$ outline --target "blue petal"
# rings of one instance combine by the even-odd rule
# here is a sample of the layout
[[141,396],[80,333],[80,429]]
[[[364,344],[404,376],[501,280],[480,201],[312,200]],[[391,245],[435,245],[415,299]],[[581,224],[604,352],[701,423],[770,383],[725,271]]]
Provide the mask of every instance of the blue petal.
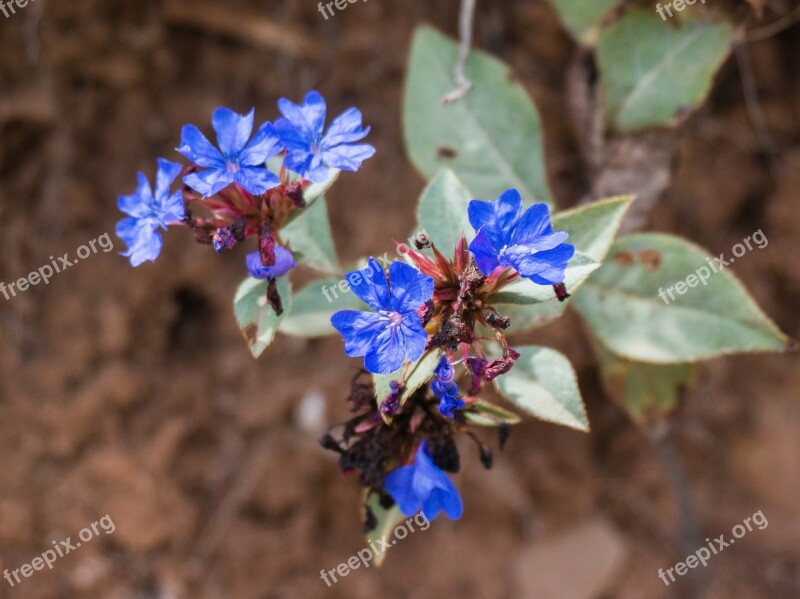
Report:
[[412,482],[414,474],[414,465],[409,465],[401,467],[390,472],[386,476],[384,482],[384,489],[391,495],[401,512],[407,516],[411,516],[415,514],[420,510],[422,503],[420,499],[414,492]]
[[118,206],[119,210],[134,217],[143,217],[152,213],[154,200],[150,184],[145,174],[139,171],[137,188],[134,194],[119,196],[118,201]]
[[222,168],[225,166],[225,159],[220,153],[208,140],[196,126],[192,125],[186,125],[182,128],[181,139],[181,145],[176,150],[197,166],[209,168],[209,167]]
[[512,228],[518,217],[521,209],[521,197],[517,190],[511,188],[505,192],[494,202],[485,202],[478,200],[472,200],[468,206],[469,222],[477,232],[484,229],[498,250],[508,243]]
[[171,185],[181,172],[182,168],[181,164],[169,161],[160,157],[157,161],[158,166],[156,175],[155,198],[158,204],[163,205],[165,200],[168,196]]
[[414,465],[416,469],[413,484],[415,494],[423,500],[423,502],[427,499],[433,490],[442,486],[447,479],[447,475],[435,464],[427,452],[427,441],[421,444],[416,453]]
[[378,314],[370,312],[353,310],[344,310],[335,313],[331,318],[331,324],[338,331],[345,341],[345,353],[350,357],[363,356],[369,351],[378,335],[387,328],[388,324],[385,318]]
[[278,153],[283,149],[283,145],[276,133],[274,127],[271,123],[265,122],[259,129],[253,138],[240,153],[239,160],[241,165],[250,166],[261,166],[270,158]]
[[276,134],[285,148],[290,151],[301,151],[308,152],[314,140],[312,136],[306,134],[301,130],[294,126],[291,121],[285,118],[279,118],[274,124],[274,129]]
[[551,226],[549,210],[546,204],[535,204],[526,210],[514,227],[509,245],[525,245],[536,251],[550,250],[566,240],[569,235],[565,232],[554,233]]
[[[392,310],[392,304],[388,286],[383,268],[380,264],[374,257],[370,257],[368,264],[365,268],[347,273],[346,279],[350,284],[352,291],[362,300],[375,310]],[[358,283],[354,285],[354,281]]]
[[284,158],[283,165],[291,171],[297,173],[302,177],[316,183],[322,183],[327,179],[329,170],[323,163],[322,156],[302,150],[296,151],[290,151]]
[[448,487],[445,489],[438,488],[434,490],[423,505],[423,513],[429,521],[434,518],[443,510],[450,519],[457,520],[463,515],[463,507],[462,500],[455,485],[448,479]]
[[563,282],[567,265],[575,252],[574,246],[564,243],[555,248],[545,251],[532,253],[526,246],[513,246],[506,251],[509,263],[524,277],[530,278],[538,284],[551,285]]
[[210,197],[217,193],[229,185],[234,182],[234,174],[223,168],[213,168],[207,170],[195,173],[191,173],[183,178],[184,183],[199,193],[204,197]]
[[370,127],[363,129],[361,128],[362,120],[362,114],[357,108],[350,108],[341,114],[333,120],[323,138],[323,147],[329,148],[346,143],[352,143],[363,139],[370,132]]
[[315,157],[315,155],[310,152],[302,150],[294,150],[288,152],[283,161],[283,166],[289,170],[298,174],[304,177],[307,171],[310,170],[312,162]]
[[244,116],[224,107],[220,107],[215,110],[212,116],[212,125],[217,135],[218,144],[221,151],[226,158],[235,158],[244,148],[252,132],[254,119],[254,108]]
[[372,339],[372,344],[366,354],[364,362],[366,370],[375,374],[389,374],[399,369],[406,359],[406,341],[403,331],[403,327],[391,326],[386,326]]
[[316,91],[311,91],[306,94],[303,104],[297,105],[285,98],[281,98],[278,102],[278,107],[283,116],[302,134],[303,138],[310,142],[315,138],[321,136],[326,113],[326,103],[322,96]]
[[489,276],[495,268],[500,265],[497,249],[492,244],[489,236],[483,228],[469,244],[469,251],[473,254],[476,264],[483,274]]
[[403,315],[400,327],[404,342],[405,350],[405,358],[412,362],[418,360],[424,352],[427,344],[427,335],[421,323],[419,316],[415,312],[411,312]]
[[326,150],[322,153],[322,157],[325,164],[330,167],[348,171],[357,171],[361,166],[363,161],[366,160],[375,154],[375,148],[368,144],[349,145],[343,144]]
[[116,226],[116,235],[127,245],[131,245],[136,234],[137,229],[141,220],[133,217],[127,217],[119,221]]
[[145,222],[140,222],[133,232],[133,237],[128,245],[128,249],[121,255],[129,257],[130,262],[133,267],[137,267],[146,261],[154,261],[160,253],[162,245],[162,239],[160,234],[154,230],[154,228]]
[[164,224],[183,220],[185,216],[185,208],[181,191],[177,191],[164,199],[160,208],[160,221]]
[[392,308],[400,313],[414,311],[430,299],[434,290],[434,282],[432,278],[423,274],[408,264],[396,260],[389,266],[389,276],[391,285],[392,303]]
[[234,173],[234,180],[249,192],[254,195],[260,195],[280,184],[280,180],[278,176],[264,168],[252,166],[244,166]]

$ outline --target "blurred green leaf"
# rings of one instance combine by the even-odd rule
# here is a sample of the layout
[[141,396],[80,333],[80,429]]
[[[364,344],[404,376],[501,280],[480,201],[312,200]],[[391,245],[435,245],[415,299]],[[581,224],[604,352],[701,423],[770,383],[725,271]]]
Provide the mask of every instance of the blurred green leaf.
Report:
[[509,372],[495,379],[495,384],[500,393],[521,409],[540,419],[584,431],[589,431],[589,424],[573,367],[567,358],[562,354],[549,348],[533,346],[525,346],[515,348],[521,355]]
[[[706,251],[679,237],[654,233],[643,233],[621,237],[610,249],[611,258],[593,274],[573,300],[575,308],[580,311],[599,340],[617,355],[635,361],[662,363],[690,362],[736,352],[778,351],[786,349],[788,340],[764,314],[738,280],[726,269],[715,274],[710,264],[712,260]],[[669,298],[668,290],[677,284],[685,288],[683,295],[673,291],[674,301]],[[694,283],[694,287],[687,287],[689,281]],[[707,280],[701,285],[700,276]]]
[[691,383],[696,368],[694,364],[653,364],[633,361],[617,356],[595,339],[593,345],[598,360],[603,387],[612,400],[625,410],[638,425],[643,426],[670,415],[678,408],[683,390]]
[[373,558],[372,562],[376,567],[380,567],[385,560],[388,549],[385,549],[383,544],[378,541],[381,540],[388,546],[392,546],[394,541],[390,542],[389,537],[398,525],[406,519],[406,517],[395,503],[388,510],[380,505],[380,497],[378,493],[365,491],[365,500],[364,504],[365,510],[370,510],[377,523],[375,528],[366,534],[366,538],[370,547],[376,547],[379,549],[373,552]]
[[[248,343],[251,352],[254,357],[259,357],[272,341],[283,317],[275,314],[266,297],[267,281],[248,277],[240,285],[235,295],[234,302],[234,312],[239,327]],[[281,297],[285,315],[291,308],[292,302],[291,287],[287,277],[280,277],[277,281],[277,286]]]
[[574,245],[576,249],[599,263],[603,261],[618,231],[623,218],[633,200],[633,196],[626,195],[603,199],[568,210],[557,212],[552,219],[552,226],[555,231],[566,231],[569,235],[568,242]]
[[619,0],[551,0],[562,21],[575,38],[585,45],[590,46],[594,44],[598,28],[602,19],[614,7],[619,4]]
[[299,216],[287,224],[280,232],[282,239],[289,242],[291,249],[300,253],[300,260],[312,267],[324,272],[335,272],[341,270],[336,254],[328,214],[327,205],[324,196],[319,196],[318,200],[304,209]]
[[597,46],[597,58],[603,84],[605,109],[608,122],[623,131],[651,127],[672,125],[702,103],[710,91],[714,75],[729,53],[734,35],[733,27],[726,22],[716,23],[696,18],[688,12],[676,14],[673,24],[663,21],[653,9],[631,9],[616,23],[601,31]]
[[467,209],[469,202],[473,199],[469,191],[452,171],[448,169],[442,169],[429,183],[421,195],[417,210],[417,220],[420,229],[424,230],[445,256],[451,255],[462,233],[466,233],[468,240],[475,236],[469,221]]
[[404,132],[407,149],[414,166],[427,178],[431,178],[443,167],[450,168],[479,199],[493,200],[510,187],[518,189],[525,201],[552,202],[544,168],[542,134],[539,116],[533,103],[524,88],[516,82],[505,64],[484,52],[472,50],[465,68],[466,75],[475,85],[465,97],[448,106],[442,105],[442,98],[454,88],[453,73],[458,51],[457,43],[433,28],[425,26],[418,29],[414,36],[405,88],[403,115]]
[[303,337],[321,337],[334,334],[335,330],[330,323],[331,316],[337,311],[352,309],[356,310],[367,309],[366,305],[351,291],[343,292],[339,286],[342,280],[330,277],[316,280],[311,282],[294,295],[291,307],[286,313],[278,328],[281,333]]

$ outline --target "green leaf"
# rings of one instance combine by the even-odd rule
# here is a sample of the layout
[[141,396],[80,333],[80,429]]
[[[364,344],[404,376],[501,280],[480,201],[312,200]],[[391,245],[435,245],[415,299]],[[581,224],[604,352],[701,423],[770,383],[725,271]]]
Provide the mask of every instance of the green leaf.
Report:
[[511,425],[521,423],[521,418],[516,414],[501,407],[484,400],[478,400],[468,408],[462,411],[465,417],[470,423],[481,426],[497,426],[500,424],[506,424]]
[[472,196],[465,186],[450,169],[442,169],[429,183],[421,195],[417,210],[417,217],[419,228],[425,231],[443,254],[450,255],[455,247],[463,231],[467,236],[468,240],[474,237],[474,232],[469,222],[467,208]]
[[391,508],[387,509],[383,508],[380,504],[380,497],[378,493],[365,491],[365,499],[364,508],[371,511],[377,523],[376,527],[365,535],[370,547],[378,547],[377,551],[373,551],[373,558],[372,562],[376,567],[380,567],[385,560],[388,549],[384,548],[384,545],[378,541],[382,540],[387,546],[391,546],[395,543],[395,539],[389,542],[389,537],[398,525],[407,518],[401,511],[397,505],[393,504]]
[[[787,348],[788,340],[764,314],[737,279],[727,269],[714,273],[719,267],[704,250],[679,237],[654,233],[644,233],[621,237],[611,248],[611,258],[587,282],[573,301],[600,341],[614,353],[631,360],[658,363],[689,362],[737,352],[779,351]],[[676,285],[684,290],[684,295],[674,290],[670,299],[670,289]]]
[[453,73],[458,51],[457,43],[431,27],[421,27],[415,32],[405,87],[403,121],[407,149],[414,165],[427,178],[431,178],[443,167],[450,168],[479,199],[492,200],[509,188],[517,188],[526,201],[552,202],[544,167],[542,135],[539,116],[533,103],[523,87],[515,81],[506,65],[484,52],[472,50],[465,68],[466,75],[474,84],[472,90],[461,99],[447,106],[442,105],[442,97],[454,88]]
[[[556,297],[552,286],[537,284],[528,279],[519,278],[503,288],[492,296],[492,305],[496,310],[498,305],[534,305],[554,301]],[[571,292],[578,289],[582,283],[593,271],[597,269],[600,265],[586,255],[577,252],[567,265],[564,282],[567,288]]]
[[[604,259],[622,221],[623,217],[633,201],[633,196],[617,196],[554,214],[552,220],[553,229],[557,231],[565,231],[569,233],[568,242],[574,245],[582,253],[599,263]],[[495,310],[511,319],[511,325],[507,331],[509,333],[521,331],[544,324],[560,316],[569,304],[569,299],[564,302],[550,301],[543,303],[526,305],[502,303],[494,303]],[[567,284],[568,291],[573,294],[577,288]],[[549,297],[555,297],[551,290]]]
[[495,379],[495,384],[499,392],[520,408],[540,419],[584,431],[589,431],[589,424],[577,382],[577,377],[569,360],[559,352],[545,347],[525,346],[515,348],[521,355],[509,372]]
[[672,125],[702,103],[709,93],[714,75],[729,53],[733,39],[734,29],[726,22],[716,23],[696,18],[687,12],[675,17],[675,26],[665,23],[652,8],[630,10],[618,22],[600,32],[597,48],[597,56],[604,92],[604,105],[608,122],[622,130]]
[[603,261],[618,231],[623,218],[634,198],[630,195],[613,197],[600,200],[575,208],[559,212],[553,215],[552,226],[554,231],[566,231],[569,235],[567,242],[574,245],[576,249],[599,263]]
[[278,328],[281,333],[307,338],[320,337],[334,334],[335,330],[330,323],[331,316],[337,311],[351,309],[357,310],[366,308],[365,304],[350,290],[343,292],[339,286],[342,280],[330,277],[312,281],[302,289],[294,295],[291,307],[286,313]]
[[[237,322],[245,338],[254,357],[259,357],[272,341],[284,316],[275,314],[266,297],[267,281],[249,277],[242,282],[237,290],[234,300],[234,311]],[[287,277],[280,277],[277,284],[285,314],[291,309],[292,301],[291,287]]]
[[653,364],[633,361],[622,358],[611,352],[594,338],[593,346],[598,359],[603,387],[612,400],[625,410],[634,421],[641,426],[656,422],[666,416],[673,414],[678,407],[683,391],[692,381],[696,367],[694,364]]
[[[408,372],[400,399],[400,405],[404,404],[413,393],[432,378],[435,369],[441,357],[440,349],[431,349],[422,356],[416,363],[402,367],[395,372],[387,375],[373,374],[376,401],[378,405],[391,393],[390,382],[394,380],[403,381],[403,372]],[[391,423],[391,417],[383,415],[384,420],[387,424]]]
[[304,209],[299,216],[287,224],[280,232],[282,239],[290,243],[291,250],[299,252],[301,256],[300,260],[312,267],[324,272],[335,272],[341,270],[337,257],[333,241],[326,202],[324,196],[319,196],[318,200]]
[[603,17],[614,7],[618,4],[620,0],[551,0],[561,19],[574,37],[585,45],[593,45],[597,34],[597,30]]

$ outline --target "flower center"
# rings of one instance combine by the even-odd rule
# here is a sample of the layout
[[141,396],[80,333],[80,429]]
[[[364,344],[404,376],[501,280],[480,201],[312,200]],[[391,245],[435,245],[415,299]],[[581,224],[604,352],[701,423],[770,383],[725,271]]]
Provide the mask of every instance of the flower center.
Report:
[[389,322],[391,327],[396,327],[400,325],[402,321],[402,316],[399,312],[391,311],[381,311],[381,313]]

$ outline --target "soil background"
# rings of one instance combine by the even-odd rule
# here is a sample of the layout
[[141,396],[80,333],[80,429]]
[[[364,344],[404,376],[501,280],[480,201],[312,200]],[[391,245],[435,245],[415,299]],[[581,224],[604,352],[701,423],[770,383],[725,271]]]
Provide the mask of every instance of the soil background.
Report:
[[[491,472],[482,468],[472,445],[463,445],[463,469],[455,479],[465,500],[465,516],[456,523],[441,518],[392,547],[384,567],[355,570],[328,589],[318,573],[345,561],[363,547],[357,483],[340,475],[335,458],[315,442],[326,423],[343,421],[349,380],[357,367],[334,338],[310,341],[280,337],[257,362],[252,359],[234,323],[230,300],[243,273],[241,251],[218,257],[180,230],[168,233],[160,260],[134,270],[115,251],[96,254],[0,306],[0,569],[15,569],[108,513],[116,527],[13,588],[0,580],[0,598],[215,599],[334,597],[641,599],[689,596],[689,577],[665,588],[656,573],[682,559],[676,493],[655,445],[602,393],[578,315],[572,313],[524,338],[565,351],[577,367],[593,428],[589,435],[530,420],[519,426]],[[414,27],[425,21],[456,35],[457,2],[359,1],[325,21],[312,0],[195,2],[113,0],[34,1],[0,24],[0,280],[10,282],[114,228],[117,196],[134,190],[137,169],[152,176],[158,155],[175,160],[181,125],[193,122],[208,132],[211,111],[221,104],[243,112],[255,105],[257,120],[276,119],[278,96],[299,100],[312,87],[324,93],[332,116],[352,105],[361,108],[378,152],[357,174],[345,173],[328,196],[337,244],[344,261],[390,250],[389,239],[404,239],[413,227],[415,201],[424,184],[404,154],[400,116],[405,61]],[[800,25],[747,45],[754,81],[744,88],[740,60],[733,55],[719,71],[709,101],[677,130],[649,133],[670,151],[627,156],[628,179],[608,175],[619,191],[640,193],[666,171],[669,180],[650,214],[648,228],[685,235],[717,255],[762,228],[770,245],[747,254],[733,269],[766,311],[790,337],[800,337],[800,212]],[[800,379],[795,355],[729,357],[704,364],[674,423],[674,444],[685,468],[702,537],[717,537],[760,509],[770,523],[718,554],[700,574],[712,599],[792,599],[800,595]],[[506,60],[536,101],[544,124],[549,176],[560,207],[573,206],[593,188],[570,111],[568,76],[578,51],[546,2],[531,0],[479,1],[474,43]],[[717,1],[750,30],[778,20],[795,4],[776,2],[758,22],[747,3]]]

